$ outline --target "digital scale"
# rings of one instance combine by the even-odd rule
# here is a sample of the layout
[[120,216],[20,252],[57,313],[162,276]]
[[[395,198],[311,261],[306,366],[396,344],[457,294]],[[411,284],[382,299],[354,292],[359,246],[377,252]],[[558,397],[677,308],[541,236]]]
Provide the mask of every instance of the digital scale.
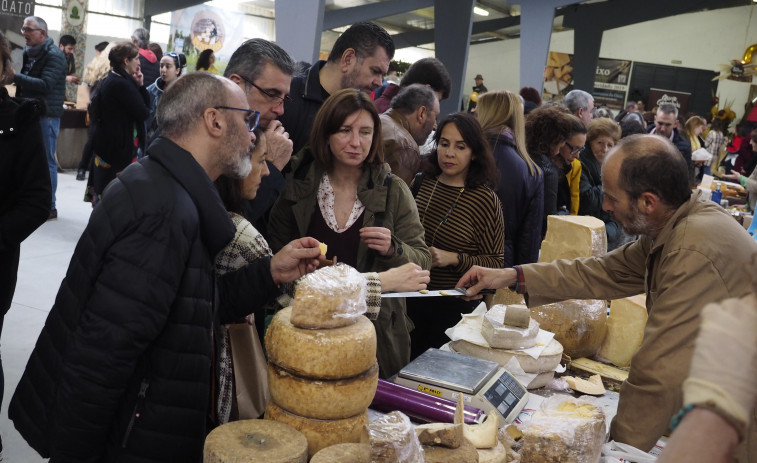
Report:
[[462,392],[464,404],[480,408],[486,412],[494,410],[498,416],[500,427],[514,420],[528,401],[529,395],[525,387],[518,382],[513,376],[496,362],[442,350],[430,348],[402,369],[395,379],[395,383],[432,395],[456,401]]

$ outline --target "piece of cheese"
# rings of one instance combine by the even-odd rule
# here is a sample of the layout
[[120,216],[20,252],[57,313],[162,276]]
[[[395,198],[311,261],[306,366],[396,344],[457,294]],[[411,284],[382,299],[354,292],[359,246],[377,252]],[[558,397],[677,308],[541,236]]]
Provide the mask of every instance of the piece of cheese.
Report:
[[525,387],[529,390],[538,389],[546,386],[554,379],[555,373],[554,371],[549,371],[538,373]]
[[313,330],[297,328],[290,323],[291,307],[278,312],[274,317],[265,335],[265,346],[269,361],[300,376],[323,379],[339,379],[353,377],[366,371],[376,363],[376,335],[374,325],[364,316],[358,317],[357,322],[351,325],[333,329]]
[[493,410],[488,413],[486,418],[482,424],[463,424],[463,436],[469,441],[478,449],[485,449],[495,447],[497,444],[498,418],[495,412]]
[[415,431],[421,444],[442,446],[450,448],[456,448],[460,446],[463,440],[463,423],[456,424],[446,423],[429,423],[427,424],[419,425],[415,427]]
[[573,259],[581,257],[602,256],[607,252],[607,239],[603,220],[590,216],[576,216],[568,215],[564,216],[550,215],[547,219],[547,228],[546,235],[541,247],[539,262],[551,262],[558,259]]
[[291,323],[296,327],[308,329],[336,328],[353,324],[357,318],[366,312],[367,281],[363,275],[355,269],[345,264],[338,263],[332,266],[324,267],[304,276],[297,282],[294,297],[292,304]]
[[330,380],[303,378],[273,364],[268,364],[268,383],[272,400],[279,406],[292,413],[305,417],[323,419],[342,419],[354,416],[365,411],[373,400],[377,388],[379,368],[375,362],[370,369],[356,376],[344,379]]
[[536,337],[539,331],[539,323],[532,318],[529,318],[529,323],[527,328],[521,328],[505,325],[503,323],[507,306],[499,305],[494,305],[484,316],[482,324],[482,334],[491,347],[505,349],[523,349],[533,347],[536,343]]
[[321,243],[323,242],[319,243],[320,254],[323,256],[326,256],[327,252],[327,247],[328,247],[326,243]]
[[573,359],[569,364],[569,368],[575,370],[594,374],[598,374],[604,379],[613,381],[617,383],[622,383],[628,379],[629,372],[610,365],[586,358]]
[[547,345],[542,352],[539,357],[535,359],[523,351],[502,349],[489,348],[475,344],[462,340],[452,341],[449,345],[452,351],[474,357],[497,362],[501,366],[505,366],[511,358],[515,357],[518,361],[522,369],[527,373],[540,373],[554,371],[559,364],[561,360],[563,352],[563,347],[559,342],[553,339]]
[[342,444],[338,444],[327,447],[317,452],[310,461],[310,463],[371,463],[371,452],[370,445],[358,443],[346,443]]
[[610,314],[607,320],[607,333],[598,353],[598,357],[620,367],[630,367],[632,357],[641,345],[643,340],[645,327],[648,316],[646,305],[646,298],[644,294],[611,301]]
[[425,463],[479,463],[479,458],[475,446],[466,439],[463,439],[463,443],[459,447],[454,449],[438,446],[423,445],[423,455]]
[[236,463],[240,462],[259,463],[307,463],[308,442],[303,434],[290,426],[282,423],[266,420],[241,420],[227,423],[216,428],[208,434],[204,442],[203,463]]
[[564,353],[572,358],[585,357],[590,357],[596,354],[602,343],[606,334],[607,312],[607,302],[603,300],[567,300],[530,308],[532,318],[539,322],[541,329],[555,333],[554,338],[563,345]]
[[496,289],[495,295],[485,295],[484,300],[488,308],[490,308],[497,304],[502,304],[506,305],[513,304],[525,304],[524,296],[513,291],[507,288]]
[[511,304],[506,306],[503,324],[515,327],[524,328],[528,328],[530,321],[530,310],[526,305],[520,304]]
[[570,376],[563,376],[563,378],[573,390],[586,394],[593,395],[602,395],[606,392],[600,375],[597,374],[590,377],[588,381],[581,378]]
[[394,411],[373,420],[366,428],[368,441],[371,447],[371,463],[424,463],[423,451],[409,419],[406,415],[398,411]]
[[265,418],[289,425],[303,434],[307,440],[308,454],[310,458],[323,448],[342,443],[360,443],[363,427],[368,424],[369,420],[368,412],[366,411],[356,416],[339,420],[321,420],[303,417],[288,412],[277,405],[271,400],[265,410]]
[[502,443],[498,441],[496,446],[488,449],[477,449],[478,455],[479,456],[478,463],[506,463],[508,455],[506,447]]

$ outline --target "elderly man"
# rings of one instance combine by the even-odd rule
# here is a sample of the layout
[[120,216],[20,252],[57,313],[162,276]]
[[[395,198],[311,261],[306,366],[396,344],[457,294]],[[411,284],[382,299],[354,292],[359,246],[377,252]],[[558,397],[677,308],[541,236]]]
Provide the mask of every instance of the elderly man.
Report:
[[594,117],[594,100],[591,94],[582,90],[575,89],[569,92],[564,98],[562,102],[570,111],[573,114],[583,121],[585,125],[588,125]]
[[[501,288],[513,285],[516,290],[528,294],[529,304],[534,306],[565,299],[616,299],[644,292],[649,315],[642,344],[632,360],[628,379],[621,388],[617,414],[611,425],[611,438],[648,451],[668,429],[671,418],[683,405],[681,386],[689,371],[694,343],[699,326],[699,313],[706,303],[745,295],[751,291],[751,274],[744,270],[757,253],[757,243],[722,208],[690,192],[686,167],[675,147],[668,140],[652,135],[635,135],[622,140],[603,162],[604,207],[630,234],[641,234],[641,238],[600,257],[532,264],[506,269],[473,268],[459,281],[458,286],[470,286],[469,295],[483,288]],[[718,236],[718,243],[707,237]]]
[[390,61],[394,55],[394,44],[389,34],[381,26],[368,22],[360,22],[353,25],[340,35],[335,42],[327,61],[322,60],[315,63],[302,74],[293,78],[290,92],[295,97],[290,101],[284,101],[285,113],[279,118],[292,137],[294,152],[299,152],[308,142],[316,114],[327,97],[342,89],[353,88],[369,93],[382,85],[382,76],[387,73]]
[[220,175],[243,179],[251,170],[251,151],[258,112],[248,110],[247,98],[237,84],[225,78],[205,73],[191,73],[175,81],[164,94],[156,111],[163,135],[151,144],[147,157],[125,169],[107,188],[100,205],[95,209],[75,251],[67,273],[10,405],[9,414],[19,432],[35,450],[52,461],[144,462],[200,462],[212,392],[211,379],[214,366],[213,327],[241,317],[280,292],[277,285],[294,280],[317,265],[318,242],[308,237],[291,242],[272,258],[261,257],[240,270],[218,278],[214,274],[214,256],[232,240],[236,231],[212,183]]
[[673,143],[683,157],[688,167],[690,183],[694,177],[693,165],[691,159],[691,147],[690,143],[686,137],[682,136],[676,125],[678,115],[678,111],[677,107],[671,104],[663,104],[659,106],[654,119],[654,125],[648,128],[648,132],[668,139]]
[[390,166],[393,173],[410,185],[420,166],[420,158],[419,145],[423,144],[430,134],[436,127],[436,120],[440,112],[439,102],[434,90],[422,84],[414,84],[402,89],[391,101],[391,108],[380,116],[384,159]]
[[52,190],[52,201],[48,220],[57,218],[56,199],[55,195],[57,187],[57,164],[55,156],[65,93],[67,61],[65,55],[48,35],[47,24],[43,19],[35,16],[25,18],[21,31],[27,44],[23,52],[23,66],[20,74],[16,74],[12,66],[7,69],[16,87],[16,97],[23,98],[38,98],[44,100],[47,106],[47,115],[39,119],[48,162]]

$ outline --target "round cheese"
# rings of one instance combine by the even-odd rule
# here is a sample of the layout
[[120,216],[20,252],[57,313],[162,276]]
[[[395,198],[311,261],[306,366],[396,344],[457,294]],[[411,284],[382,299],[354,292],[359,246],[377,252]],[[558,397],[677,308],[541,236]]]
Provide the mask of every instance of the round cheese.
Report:
[[562,345],[557,341],[553,339],[544,349],[539,357],[535,359],[523,351],[489,348],[474,344],[464,340],[453,341],[449,343],[450,348],[455,352],[482,359],[494,361],[503,366],[513,357],[517,359],[521,367],[527,373],[539,373],[553,371],[558,365],[562,357],[563,349]]
[[353,417],[339,420],[322,420],[303,417],[288,412],[271,401],[268,405],[265,412],[265,418],[287,424],[305,435],[308,445],[308,452],[311,457],[320,450],[333,445],[343,443],[359,443],[365,426],[369,421],[369,416],[367,411]]
[[295,414],[305,417],[323,419],[341,419],[354,416],[366,410],[372,401],[376,391],[379,371],[378,364],[374,363],[371,368],[357,376],[350,378],[335,380],[327,380],[303,378],[273,364],[268,365],[268,381],[271,397],[277,405]]
[[227,423],[218,427],[209,433],[205,441],[203,455],[203,463],[306,463],[308,456],[308,443],[304,435],[292,427],[283,423],[266,420],[241,420]]
[[502,443],[498,441],[496,446],[491,448],[485,449],[477,449],[479,459],[478,460],[479,463],[507,463],[507,450]]
[[362,373],[371,368],[376,362],[376,335],[374,326],[366,317],[360,316],[355,324],[339,328],[319,330],[311,330],[294,327],[290,322],[291,308],[286,308],[276,314],[265,335],[265,346],[269,361],[299,376],[324,379],[340,379],[352,377]]
[[485,314],[482,323],[482,334],[491,347],[505,349],[523,349],[533,347],[536,343],[536,337],[539,331],[539,323],[532,318],[528,320],[528,328],[523,328],[506,325],[503,322],[506,316],[507,306],[501,305],[495,305]]
[[371,448],[369,444],[347,443],[330,446],[323,449],[316,453],[310,461],[310,463],[371,463]]
[[603,300],[567,300],[531,308],[532,318],[537,320],[542,329],[555,333],[554,339],[558,340],[564,347],[565,354],[573,358],[592,357],[596,354],[604,339],[607,329],[607,302]]
[[305,276],[298,281],[292,305],[291,321],[294,326],[309,329],[335,328],[349,325],[355,322],[357,318],[366,312],[366,278],[352,267],[345,264],[337,264],[332,266],[322,268]]

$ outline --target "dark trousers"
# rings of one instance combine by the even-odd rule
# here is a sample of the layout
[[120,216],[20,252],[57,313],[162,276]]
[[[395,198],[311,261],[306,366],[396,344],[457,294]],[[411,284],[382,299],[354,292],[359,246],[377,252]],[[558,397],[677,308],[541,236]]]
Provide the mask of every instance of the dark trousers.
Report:
[[407,298],[407,312],[415,326],[411,334],[411,359],[414,359],[430,348],[438,348],[450,341],[444,332],[458,323],[462,319],[461,314],[471,312],[481,301],[466,301],[450,296],[440,297],[421,297]]
[[95,124],[91,122],[89,127],[87,139],[82,151],[81,158],[80,162],[78,166],[78,170],[90,170],[93,153],[93,137]]

